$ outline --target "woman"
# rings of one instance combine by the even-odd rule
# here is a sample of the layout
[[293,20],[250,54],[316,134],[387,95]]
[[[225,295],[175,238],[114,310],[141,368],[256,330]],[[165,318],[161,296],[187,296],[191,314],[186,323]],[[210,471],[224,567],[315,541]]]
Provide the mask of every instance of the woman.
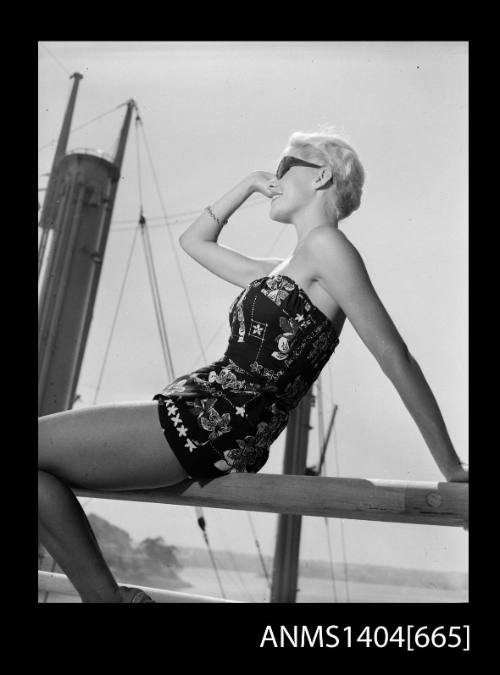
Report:
[[[100,552],[83,510],[68,485],[89,489],[119,490],[162,487],[176,484],[187,477],[208,478],[236,471],[256,472],[266,463],[270,446],[285,427],[290,413],[318,376],[334,350],[347,317],[396,388],[447,481],[468,481],[468,472],[456,454],[434,397],[423,375],[374,290],[359,253],[338,228],[339,222],[359,207],[365,173],[354,149],[333,134],[292,134],[275,174],[256,170],[206,210],[179,238],[182,248],[205,267],[243,290],[230,307],[231,331],[227,350],[221,359],[173,381],[150,402],[98,406],[52,414],[39,419],[39,520],[41,541],[68,576],[84,602],[153,602],[142,592],[117,585]],[[216,242],[229,217],[256,191],[271,199],[270,218],[295,225],[298,240],[294,252],[286,259],[248,257]]]

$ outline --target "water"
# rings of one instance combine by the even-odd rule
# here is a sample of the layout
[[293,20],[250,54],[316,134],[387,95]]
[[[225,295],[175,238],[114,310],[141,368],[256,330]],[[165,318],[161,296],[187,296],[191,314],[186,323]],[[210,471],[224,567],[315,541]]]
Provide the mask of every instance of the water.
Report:
[[[308,577],[300,577],[297,603],[331,603],[335,602],[368,603],[456,603],[468,601],[468,592],[464,589],[448,590],[440,588],[429,588],[369,583],[349,582],[348,587],[342,579],[335,582],[335,596],[331,579]],[[228,570],[219,570],[223,590],[227,599],[258,603],[269,602],[269,591],[265,577],[251,572],[239,572]],[[212,596],[218,598],[223,597],[215,574],[212,569],[197,567],[183,567],[181,574],[182,580],[192,585],[173,589],[181,592]],[[51,593],[47,602],[79,602],[75,597]],[[169,588],[165,583],[164,588]]]
[[[410,603],[429,602],[433,603],[468,602],[468,593],[466,589],[453,590],[381,584],[350,582],[347,587],[344,581],[340,580],[335,583],[337,602],[398,603]],[[269,595],[266,579],[252,572],[240,572],[221,570],[220,575],[223,589],[227,598],[247,602],[269,602]],[[181,574],[182,579],[191,583],[191,587],[178,589],[183,592],[201,594],[221,597],[221,591],[214,572],[210,569],[195,567],[184,567]],[[331,603],[335,601],[332,579],[300,577],[297,603]]]

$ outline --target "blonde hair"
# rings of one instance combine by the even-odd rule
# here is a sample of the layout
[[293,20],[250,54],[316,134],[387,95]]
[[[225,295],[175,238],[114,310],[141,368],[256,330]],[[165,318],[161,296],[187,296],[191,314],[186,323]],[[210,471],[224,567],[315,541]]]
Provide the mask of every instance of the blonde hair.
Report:
[[336,196],[334,207],[339,220],[346,218],[359,207],[365,178],[365,172],[355,150],[346,142],[330,130],[308,133],[302,132],[294,132],[289,139],[287,152],[295,148],[300,150],[308,160],[320,160],[327,163],[332,170]]

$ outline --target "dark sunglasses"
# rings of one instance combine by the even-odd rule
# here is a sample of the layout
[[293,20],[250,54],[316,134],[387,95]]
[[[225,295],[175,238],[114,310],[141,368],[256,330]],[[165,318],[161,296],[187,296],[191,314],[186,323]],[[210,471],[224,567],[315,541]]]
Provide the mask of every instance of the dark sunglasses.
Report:
[[292,156],[284,156],[281,160],[276,171],[276,175],[277,179],[281,179],[291,167],[296,166],[302,166],[316,168],[321,168],[321,165],[314,164]]

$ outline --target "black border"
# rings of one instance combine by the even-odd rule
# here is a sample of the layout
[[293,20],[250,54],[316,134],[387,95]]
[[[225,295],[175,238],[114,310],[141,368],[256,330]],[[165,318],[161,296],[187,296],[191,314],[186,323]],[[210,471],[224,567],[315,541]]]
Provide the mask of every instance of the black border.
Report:
[[[337,625],[341,628],[350,625],[355,629],[368,625],[405,626],[471,625],[472,654],[475,646],[480,650],[480,643],[485,641],[480,629],[485,626],[488,610],[486,604],[482,621],[472,616],[480,610],[483,601],[492,597],[493,587],[490,582],[487,591],[479,588],[478,577],[470,587],[470,603],[448,604],[335,604],[259,605],[246,604],[236,605],[169,605],[165,611],[145,608],[139,617],[120,613],[110,615],[90,609],[70,610],[70,615],[62,615],[51,605],[41,605],[37,603],[36,577],[30,564],[36,553],[25,524],[31,521],[34,511],[30,505],[31,482],[26,480],[26,455],[30,455],[36,443],[35,431],[32,437],[25,413],[25,405],[14,406],[19,416],[15,421],[15,428],[24,432],[10,436],[11,440],[7,445],[21,461],[17,476],[23,476],[19,481],[14,478],[8,483],[15,489],[8,502],[14,511],[14,517],[10,516],[10,509],[5,510],[8,520],[13,522],[17,535],[22,534],[18,550],[27,549],[17,556],[12,552],[10,569],[15,568],[19,577],[19,583],[8,584],[15,592],[15,605],[22,605],[23,618],[27,606],[37,606],[33,627],[37,636],[37,661],[42,661],[42,652],[46,655],[48,665],[61,660],[57,656],[67,650],[72,661],[62,660],[70,668],[88,663],[100,669],[105,663],[98,660],[97,655],[110,654],[110,663],[117,667],[123,657],[125,665],[144,667],[158,661],[168,667],[172,667],[172,656],[183,667],[190,667],[195,661],[210,669],[246,668],[248,655],[263,652],[262,662],[271,667],[293,648],[276,649],[271,647],[259,648],[266,625],[280,626],[307,625],[311,627]],[[17,134],[6,134],[14,145],[7,156],[16,160],[9,170],[15,173],[8,189],[19,190],[19,195],[4,200],[4,206],[16,204],[14,212],[26,210],[22,218],[9,218],[9,207],[3,213],[14,226],[9,232],[14,234],[14,243],[8,246],[8,254],[5,266],[7,298],[12,304],[5,309],[8,319],[4,324],[5,332],[21,344],[21,351],[15,362],[22,367],[20,377],[7,377],[10,399],[24,403],[26,399],[26,385],[31,379],[31,372],[35,373],[35,363],[31,371],[31,341],[30,308],[31,286],[26,253],[32,242],[26,235],[35,203],[26,196],[26,172],[24,154],[19,148],[19,140],[37,131],[30,118],[32,107],[36,102],[22,101],[22,95],[27,88],[25,76],[33,71],[36,79],[37,52],[31,52],[31,42],[29,48],[24,47],[25,69],[15,68],[11,92],[21,93],[21,103],[16,106],[16,123],[20,123]],[[404,650],[368,649],[361,647],[354,649],[319,649],[331,665],[335,665],[340,654],[346,655],[348,664],[351,656],[362,654],[371,661],[376,653],[384,661],[395,654],[419,660],[422,655],[433,658],[444,657],[447,663],[458,656],[468,658],[470,653],[447,649],[435,650],[427,649],[410,653]],[[103,27],[98,13],[86,11],[87,19],[93,24],[89,31],[93,35],[60,39],[93,39],[110,40],[109,36],[95,37]],[[309,663],[312,649],[317,653],[319,648],[304,648],[292,651],[294,661],[299,666],[300,659],[307,658]],[[484,573],[477,576],[491,579],[495,571],[493,554],[488,563],[477,567]],[[37,41],[54,41],[57,30],[46,24]],[[471,42],[462,30],[460,35],[437,38],[446,41],[468,40],[472,59]],[[198,33],[197,37],[161,36],[160,40],[207,40]],[[273,6],[273,15],[280,14],[285,10],[295,15],[295,20],[300,19],[296,10]],[[36,137],[29,140],[28,148],[34,147],[39,141]],[[255,12],[265,14],[269,7],[254,8]],[[125,30],[117,41],[131,39]],[[321,8],[313,23],[321,25]],[[17,513],[24,508],[28,511],[27,518],[23,518]],[[495,536],[486,539],[494,551]],[[471,552],[471,580],[476,571],[473,565]],[[470,264],[473,256],[473,241],[471,241]],[[10,354],[9,341],[3,354]],[[478,467],[472,471],[477,477],[480,472]],[[288,36],[273,40],[291,40]],[[270,655],[273,651],[279,653],[277,658]],[[207,26],[202,32],[212,34]],[[152,17],[148,12],[147,20],[151,24]],[[19,251],[20,255],[11,257],[14,251]],[[488,327],[483,323],[483,336]],[[413,37],[425,41],[428,37]],[[483,391],[480,384],[474,390]],[[494,447],[484,447],[490,453]],[[485,460],[477,458],[478,465]],[[76,26],[71,32],[79,32]],[[477,521],[473,528],[481,526]],[[28,602],[22,601],[25,594]],[[33,245],[33,256],[37,255]],[[33,590],[29,581],[33,579]],[[33,49],[39,49],[34,42]],[[299,656],[305,650],[305,657]],[[331,41],[335,36],[326,37]],[[311,38],[301,37],[300,41]],[[12,411],[9,407],[9,420]]]

